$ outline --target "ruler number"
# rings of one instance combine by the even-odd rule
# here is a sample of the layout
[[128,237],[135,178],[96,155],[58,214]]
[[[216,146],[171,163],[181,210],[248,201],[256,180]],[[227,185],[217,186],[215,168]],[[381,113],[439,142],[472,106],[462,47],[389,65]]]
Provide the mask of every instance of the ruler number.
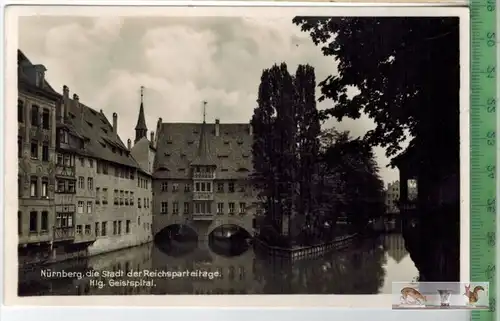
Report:
[[494,77],[495,79],[496,73],[496,67],[493,65],[489,65],[486,70],[487,78],[493,79]]
[[487,111],[488,113],[492,113],[496,112],[496,99],[494,98],[489,98],[487,101]]
[[487,200],[487,212],[492,213],[496,213],[496,200],[495,198],[491,198]]
[[495,131],[488,131],[487,136],[486,134],[487,140],[487,144],[490,146],[494,146],[495,144],[496,139],[496,135]]
[[489,247],[495,247],[496,241],[496,233],[494,232],[488,232],[486,235],[487,242]]
[[491,12],[495,11],[496,7],[496,5],[495,0],[487,0],[486,5],[487,10],[490,12]]
[[488,175],[489,178],[495,178],[495,171],[496,167],[493,165],[488,165],[486,168]]
[[488,47],[492,47],[495,46],[496,42],[496,36],[495,32],[489,32],[485,35],[487,36],[486,42]]
[[485,271],[486,278],[489,280],[492,280],[494,276],[496,268],[496,267],[497,266],[489,264]]

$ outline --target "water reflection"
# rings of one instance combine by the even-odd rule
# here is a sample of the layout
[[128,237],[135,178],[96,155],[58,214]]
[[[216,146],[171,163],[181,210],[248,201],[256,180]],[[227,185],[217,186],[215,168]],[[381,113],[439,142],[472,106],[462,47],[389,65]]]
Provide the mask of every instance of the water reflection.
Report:
[[[221,255],[222,249],[212,250],[208,244],[187,242],[162,246],[151,244],[97,256],[82,260],[52,265],[52,270],[105,271],[122,271],[126,272],[146,270],[219,272],[220,277],[211,280],[207,277],[171,277],[155,278],[155,287],[141,286],[107,286],[99,288],[96,281],[105,278],[61,279],[48,280],[40,278],[40,270],[28,271],[20,271],[20,295],[113,295],[136,294],[367,294],[390,293],[392,281],[411,281],[419,274],[405,248],[403,239],[400,233],[360,240],[349,248],[318,259],[301,261],[291,264],[285,261],[261,256],[247,245],[244,251],[235,256]],[[125,277],[116,279],[140,281],[145,278],[129,278]],[[212,248],[217,245],[211,244]]]

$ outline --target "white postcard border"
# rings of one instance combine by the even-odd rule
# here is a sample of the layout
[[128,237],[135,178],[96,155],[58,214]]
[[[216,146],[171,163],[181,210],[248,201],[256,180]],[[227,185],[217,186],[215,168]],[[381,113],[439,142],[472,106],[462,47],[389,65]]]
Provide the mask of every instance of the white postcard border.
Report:
[[[15,106],[17,94],[16,77],[16,64],[18,44],[18,17],[25,15],[90,16],[118,15],[123,16],[174,16],[240,16],[283,16],[284,11],[297,15],[338,16],[454,16],[460,17],[460,54],[461,70],[460,109],[461,205],[460,209],[461,243],[460,281],[467,281],[469,277],[469,232],[470,220],[469,209],[470,205],[469,194],[470,179],[469,172],[469,17],[467,8],[445,7],[347,7],[343,8],[337,7],[284,7],[278,8],[250,7],[253,3],[248,3],[249,7],[190,7],[99,7],[99,11],[92,7],[61,6],[57,7],[5,7],[5,32],[4,45],[6,80],[4,84],[4,106]],[[18,202],[15,194],[5,193],[4,289],[5,305],[62,306],[97,306],[186,307],[190,306],[207,307],[332,307],[355,308],[391,308],[391,294],[375,295],[237,295],[162,295],[140,296],[58,296],[17,297],[17,250],[16,215]],[[10,191],[17,183],[17,158],[12,151],[16,150],[16,139],[17,125],[14,108],[5,108],[5,170],[4,191]],[[141,5],[147,1],[133,1]]]

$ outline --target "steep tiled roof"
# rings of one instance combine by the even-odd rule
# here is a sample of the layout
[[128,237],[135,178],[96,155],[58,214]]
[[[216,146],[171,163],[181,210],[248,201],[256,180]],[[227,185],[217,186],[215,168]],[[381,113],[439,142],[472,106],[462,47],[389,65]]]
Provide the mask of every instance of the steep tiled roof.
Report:
[[[18,62],[18,81],[21,82],[34,83],[34,80],[30,78],[28,74],[25,71],[24,67],[32,67],[33,65],[32,63],[27,57],[21,50],[18,50],[18,58],[17,56]],[[42,89],[50,93],[57,94],[57,93],[50,85],[45,79],[43,83]]]
[[[98,112],[91,108],[81,103],[77,104],[75,100],[69,99],[68,110],[69,116],[66,122],[58,125],[64,127],[72,134],[78,137],[83,138],[86,142],[86,148],[84,152],[86,155],[116,163],[133,167],[138,168],[138,164],[130,154],[118,135],[114,133],[111,125],[108,120],[102,112]],[[18,50],[18,65],[20,66],[18,74],[18,79],[20,83],[34,84],[33,79],[30,79],[29,75],[23,72],[24,68],[34,66],[21,50]],[[50,85],[46,79],[44,79],[42,90],[51,94],[59,98],[62,103],[63,96],[55,91]],[[80,152],[79,150],[74,152]]]
[[88,154],[97,158],[120,164],[138,168],[138,164],[130,154],[120,138],[113,130],[113,128],[104,114],[80,103],[77,105],[74,99],[70,99],[68,114],[68,122],[86,141],[86,150]]
[[[155,170],[154,177],[159,178],[178,178],[180,179],[189,178],[189,169],[192,162],[197,158],[202,130],[202,123],[162,123],[157,134],[157,150],[155,162]],[[252,170],[251,151],[252,137],[249,132],[250,124],[229,124],[219,123],[219,136],[215,136],[215,128],[216,124],[208,123],[206,125],[205,138],[210,158],[215,162],[217,178],[223,179],[246,178]]]

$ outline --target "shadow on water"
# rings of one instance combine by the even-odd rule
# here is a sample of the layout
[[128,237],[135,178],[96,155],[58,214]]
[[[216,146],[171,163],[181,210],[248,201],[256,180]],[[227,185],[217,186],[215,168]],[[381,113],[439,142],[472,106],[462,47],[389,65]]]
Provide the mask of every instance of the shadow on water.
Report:
[[[76,262],[66,262],[52,265],[50,268],[57,271],[73,269],[84,272],[90,270],[102,272],[107,271],[123,272],[148,270],[153,271],[197,271],[218,272],[218,278],[200,277],[155,278],[155,286],[121,287],[97,286],[95,280],[106,281],[106,278],[97,278],[85,277],[80,280],[69,278],[49,279],[40,277],[40,270],[20,273],[20,295],[98,295],[163,294],[367,294],[390,293],[392,281],[411,281],[418,273],[410,257],[407,253],[401,233],[384,236],[369,237],[358,241],[342,251],[332,253],[321,258],[300,261],[292,264],[287,261],[258,256],[247,242],[240,242],[241,247],[234,245],[230,246],[222,241],[196,242],[184,236],[179,236],[168,242],[161,238],[157,238],[154,243],[100,255]],[[126,277],[114,277],[115,280],[130,279]]]
[[458,282],[460,279],[460,228],[458,223],[452,223],[459,221],[453,216],[457,213],[450,211],[449,213],[445,212],[435,213],[427,215],[426,219],[416,220],[418,219],[407,220],[403,222],[403,234],[406,248],[419,271],[419,280],[423,282]]
[[163,230],[155,236],[154,241],[154,245],[160,250],[167,255],[171,257],[181,257],[187,255],[192,252],[196,250],[197,246],[197,236],[195,231],[188,227],[182,225],[176,224],[168,227]]

